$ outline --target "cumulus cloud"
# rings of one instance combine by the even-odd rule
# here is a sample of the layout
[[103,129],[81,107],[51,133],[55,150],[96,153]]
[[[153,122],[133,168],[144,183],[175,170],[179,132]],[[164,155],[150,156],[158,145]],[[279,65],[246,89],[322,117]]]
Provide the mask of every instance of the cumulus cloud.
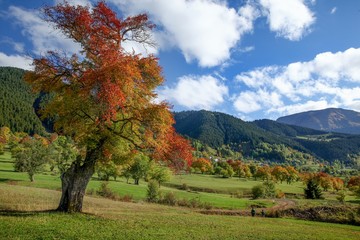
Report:
[[0,66],[8,66],[15,67],[27,70],[32,70],[32,65],[31,67],[32,61],[32,59],[28,57],[21,55],[8,55],[1,52],[0,53]]
[[38,11],[28,10],[24,9],[14,6],[10,6],[8,12],[9,17],[15,19],[15,22],[22,27],[21,33],[25,36],[32,42],[33,48],[33,53],[38,54],[44,53],[48,50],[58,50],[65,51],[70,54],[80,51],[80,46],[64,36],[63,34],[56,30],[50,25],[42,20]]
[[259,2],[263,9],[263,13],[268,19],[270,30],[276,32],[278,36],[294,41],[299,40],[306,34],[310,31],[310,26],[314,23],[316,19],[313,12],[309,8],[305,3],[305,0],[260,0]]
[[160,48],[169,47],[169,44],[178,47],[182,52],[187,62],[197,60],[200,66],[206,67],[210,67],[219,65],[230,58],[231,49],[235,47],[243,35],[253,30],[253,21],[259,16],[258,12],[254,6],[247,4],[237,10],[228,6],[225,1],[215,0],[194,0],[190,1],[182,0],[139,0],[135,1],[127,0],[110,0],[122,9],[126,9],[128,14],[135,14],[147,12],[152,18],[162,29],[158,35],[162,39]]
[[165,100],[176,103],[182,106],[192,109],[202,109],[211,110],[216,106],[224,102],[224,97],[228,95],[228,87],[224,85],[221,81],[214,77],[209,75],[199,76],[184,76],[179,78],[178,82],[174,88],[167,87],[159,92],[159,97],[161,100]]
[[[337,53],[326,52],[318,54],[313,60],[306,62],[298,62],[292,63],[286,66],[268,66],[259,68],[239,74],[234,78],[240,83],[244,85],[249,89],[244,92],[239,94],[234,102],[234,106],[238,111],[246,113],[262,110],[273,113],[285,114],[292,113],[302,110],[319,109],[334,106],[351,107],[360,110],[360,88],[355,86],[360,83],[360,48],[350,48],[343,52],[335,52]],[[261,92],[270,92],[275,95],[270,98]],[[251,101],[256,102],[256,105],[250,106]]]

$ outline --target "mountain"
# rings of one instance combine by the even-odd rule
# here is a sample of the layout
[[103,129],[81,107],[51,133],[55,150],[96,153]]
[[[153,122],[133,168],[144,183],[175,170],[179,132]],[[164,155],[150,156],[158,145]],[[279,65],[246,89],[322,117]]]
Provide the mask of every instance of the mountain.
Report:
[[[228,158],[243,156],[261,161],[274,162],[289,162],[301,165],[312,161],[319,160],[331,162],[337,160],[351,163],[352,159],[360,156],[360,135],[352,135],[337,133],[333,133],[285,124],[270,120],[259,120],[252,122],[246,122],[233,116],[222,113],[201,110],[203,111],[189,111],[174,113],[176,130],[181,134],[188,137],[192,140],[200,154],[206,153],[210,156],[216,154],[221,157]],[[52,96],[46,95],[36,95],[31,92],[30,88],[23,80],[24,70],[6,67],[0,67],[0,126],[9,126],[13,132],[23,131],[29,134],[37,133],[41,134],[45,132],[44,125],[47,129],[51,129],[51,120],[46,123],[40,121],[35,111],[42,105]]]
[[24,70],[11,67],[0,67],[0,126],[7,126],[14,132],[25,132],[31,134],[37,133],[40,134],[46,132],[41,122],[35,112],[33,105],[38,95],[33,94],[30,87],[23,80]]
[[[247,122],[229,115],[222,113],[202,110],[200,111],[190,111],[178,112],[174,114],[176,123],[175,128],[178,133],[206,144],[215,149],[221,149],[224,145],[228,145],[234,151],[241,151],[244,156],[275,161],[283,162],[285,157],[288,159],[303,154],[300,158],[307,158],[309,154],[318,159],[331,162],[337,160],[347,162],[351,162],[351,156],[356,156],[360,151],[360,136],[336,133],[330,133],[323,131],[285,124],[270,120],[259,120],[252,122]],[[291,152],[288,156],[283,156],[283,152]]]
[[277,122],[282,123],[298,126],[331,132],[335,132],[353,134],[360,134],[360,113],[355,111],[342,109],[338,108],[330,108],[322,110],[311,111],[299,113],[283,117],[277,119]]

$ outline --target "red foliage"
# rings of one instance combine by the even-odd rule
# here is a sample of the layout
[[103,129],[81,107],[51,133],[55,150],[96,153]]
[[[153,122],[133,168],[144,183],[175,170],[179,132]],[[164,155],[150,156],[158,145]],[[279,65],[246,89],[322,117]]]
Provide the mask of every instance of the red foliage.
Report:
[[177,134],[173,128],[172,131],[167,134],[167,139],[162,146],[159,146],[154,155],[154,158],[161,160],[165,162],[176,172],[183,170],[188,170],[191,166],[193,161],[193,157],[192,152],[195,150],[190,146],[190,141]]
[[347,187],[351,188],[352,187],[360,187],[360,176],[355,176],[351,177],[347,184]]

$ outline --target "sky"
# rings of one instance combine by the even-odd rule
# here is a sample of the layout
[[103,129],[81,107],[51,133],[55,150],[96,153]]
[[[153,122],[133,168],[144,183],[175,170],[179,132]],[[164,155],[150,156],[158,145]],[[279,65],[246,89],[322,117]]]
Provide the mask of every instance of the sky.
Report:
[[[153,33],[154,40],[157,44],[155,48],[144,48],[135,44],[127,44],[125,48],[145,55],[154,53],[159,59],[165,80],[165,84],[157,89],[158,99],[168,101],[175,111],[203,109],[227,113],[248,121],[265,118],[274,120],[279,117],[305,111],[336,107],[360,111],[360,0],[108,0],[104,1],[122,18],[146,12],[151,20],[157,26]],[[79,46],[41,19],[39,10],[42,6],[58,4],[62,0],[0,0],[0,66],[12,66],[31,70],[32,58],[43,55],[49,50],[57,50],[73,53],[79,52]],[[97,1],[89,0],[68,0],[69,4],[94,6]]]

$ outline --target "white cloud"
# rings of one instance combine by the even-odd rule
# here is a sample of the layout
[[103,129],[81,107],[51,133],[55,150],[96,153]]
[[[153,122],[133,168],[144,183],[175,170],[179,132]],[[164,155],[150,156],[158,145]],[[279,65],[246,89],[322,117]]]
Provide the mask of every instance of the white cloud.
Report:
[[[67,0],[67,1],[70,5],[74,5],[89,6],[91,7],[92,5],[91,0]],[[60,4],[64,2],[64,0],[55,0],[54,3],[56,4]]]
[[[147,12],[157,24],[161,26],[162,30],[159,34],[168,41],[160,41],[160,43],[170,42],[181,50],[187,62],[191,62],[195,59],[198,61],[200,66],[207,67],[217,66],[229,59],[231,53],[231,49],[235,47],[243,35],[253,30],[253,21],[258,17],[258,13],[254,6],[248,4],[242,7],[237,12],[235,9],[228,7],[225,1],[217,0],[194,0],[190,1],[184,0],[139,0],[135,1],[127,0],[112,0],[110,1],[118,5],[120,9],[126,9],[128,14],[135,14]],[[166,44],[163,44],[159,47],[170,47]]]
[[234,102],[234,106],[237,111],[244,113],[248,113],[255,112],[263,108],[264,106],[268,108],[272,108],[279,107],[283,106],[283,103],[281,99],[281,95],[275,92],[269,92],[265,90],[261,89],[257,90],[259,91],[246,91],[241,93],[235,98]]
[[[244,92],[238,94],[238,98],[233,102],[234,106],[238,111],[246,113],[260,110],[264,110],[271,113],[292,113],[296,111],[315,109],[320,109],[332,106],[353,107],[360,107],[360,87],[357,86],[360,82],[360,49],[350,48],[343,52],[338,52],[334,53],[328,52],[318,54],[313,60],[306,62],[298,62],[292,63],[286,66],[270,66],[259,68],[246,72],[240,74],[235,77],[235,80],[249,88]],[[274,94],[271,98],[263,92]],[[253,106],[247,108],[251,102],[256,102]]]
[[276,32],[278,36],[294,41],[299,40],[306,34],[310,31],[310,26],[314,23],[316,19],[313,12],[306,5],[304,0],[258,0],[263,8],[263,12],[268,18],[268,22],[270,26],[270,30]]
[[334,7],[332,8],[330,13],[332,14],[336,13],[337,9],[337,7]]
[[307,111],[314,110],[320,110],[332,107],[338,107],[338,104],[330,104],[324,99],[320,99],[322,100],[314,101],[310,100],[306,102],[302,103],[295,104],[289,105],[274,109],[269,109],[269,112],[274,112],[279,113],[282,115],[288,115]]
[[1,52],[0,53],[0,66],[8,66],[15,67],[27,70],[31,70],[33,69],[31,65],[32,63],[32,59],[28,57],[21,55],[7,55]]
[[179,77],[178,82],[176,86],[172,88],[167,87],[159,92],[159,98],[162,100],[166,100],[171,102],[175,102],[178,104],[191,109],[202,109],[211,110],[216,106],[224,102],[224,98],[228,93],[228,88],[219,80],[209,75],[201,76],[188,76]]
[[65,51],[70,54],[80,51],[80,46],[64,36],[64,35],[42,20],[38,11],[28,10],[23,9],[15,6],[10,6],[8,12],[9,16],[15,19],[17,24],[19,24],[23,29],[21,33],[31,41],[33,46],[33,52],[36,54],[42,54],[49,50],[56,50]]

